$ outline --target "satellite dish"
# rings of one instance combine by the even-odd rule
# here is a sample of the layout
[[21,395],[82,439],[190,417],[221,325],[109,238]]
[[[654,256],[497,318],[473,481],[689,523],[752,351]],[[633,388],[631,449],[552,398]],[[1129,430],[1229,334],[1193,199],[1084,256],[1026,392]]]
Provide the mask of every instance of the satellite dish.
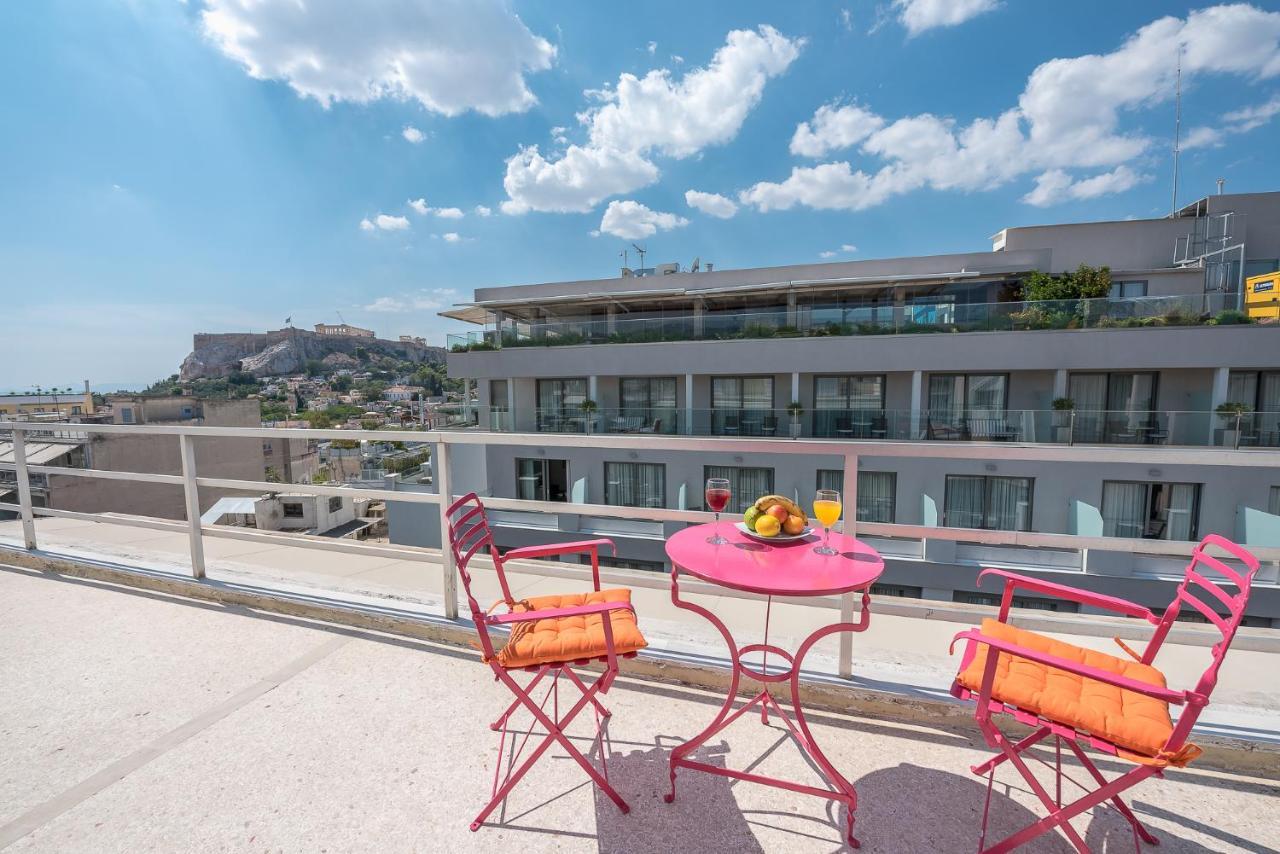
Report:
[[699,272],[700,268],[700,256],[697,256],[693,261],[690,268],[690,272],[695,273]]

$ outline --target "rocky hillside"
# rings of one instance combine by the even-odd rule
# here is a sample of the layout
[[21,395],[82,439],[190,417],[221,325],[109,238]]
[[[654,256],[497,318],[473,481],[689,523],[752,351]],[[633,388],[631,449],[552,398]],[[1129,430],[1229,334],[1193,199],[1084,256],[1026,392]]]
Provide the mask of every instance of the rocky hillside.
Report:
[[183,361],[180,371],[180,380],[225,377],[239,370],[261,377],[300,373],[309,359],[343,364],[350,358],[353,365],[363,354],[372,357],[383,355],[417,363],[444,362],[445,349],[412,342],[326,336],[300,329],[287,328],[263,333],[196,333],[193,342],[193,351]]

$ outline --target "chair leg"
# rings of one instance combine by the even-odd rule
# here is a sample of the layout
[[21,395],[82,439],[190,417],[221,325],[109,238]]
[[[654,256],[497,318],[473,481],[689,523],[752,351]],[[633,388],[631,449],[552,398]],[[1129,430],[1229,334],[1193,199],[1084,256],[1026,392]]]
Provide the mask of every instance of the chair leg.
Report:
[[[1112,805],[1127,819],[1141,839],[1151,845],[1158,845],[1159,841],[1137,818],[1126,803],[1117,795],[1111,799]],[[1074,741],[1069,741],[1068,744],[1081,763],[1100,786],[1107,786],[1107,781],[1095,765]]]
[[[589,690],[588,688],[571,668],[567,666],[563,670],[567,676],[579,689],[584,695],[588,694]],[[592,694],[591,702],[598,713],[603,717],[607,718],[611,716],[611,711],[607,708]],[[606,687],[602,686],[600,693],[607,691]]]
[[[1011,743],[993,723],[979,719],[978,723],[989,739],[993,740],[1005,758],[1014,765],[1048,812],[1047,816],[1015,833],[989,848],[982,849],[981,854],[1004,854],[1054,829],[1059,829],[1081,854],[1088,854],[1089,849],[1069,822],[1076,816],[1104,802],[1110,801],[1132,825],[1136,835],[1154,846],[1159,841],[1146,830],[1119,796],[1124,791],[1146,778],[1159,773],[1158,769],[1141,765],[1108,783],[1074,740],[1068,740],[1068,744],[1100,786],[1072,803],[1062,807],[1038,781],[1019,753],[1039,731],[1016,745]],[[985,843],[987,816],[984,809],[981,845]],[[997,761],[989,761],[983,765],[993,775]],[[1056,773],[1061,774],[1060,765]]]
[[[503,671],[498,676],[517,696],[517,705],[526,708],[547,733],[525,761],[510,774],[470,825],[471,831],[476,831],[497,806],[504,800],[519,781],[553,743],[557,743],[581,766],[591,779],[619,808],[624,814],[629,812],[629,806],[603,776],[573,744],[563,731],[589,703],[596,702],[595,695],[609,675],[608,670],[586,688],[582,697],[563,716],[553,720],[510,675]],[[560,670],[570,672],[566,666],[561,666]]]
[[[1051,730],[1047,727],[1042,727],[1013,746],[1013,751],[1019,753],[1034,745],[1049,735]],[[972,773],[981,776],[985,776],[993,769],[1004,763],[1009,758],[1002,752],[982,763],[971,768]]]
[[[505,725],[507,721],[520,705],[520,700],[517,696],[511,703],[503,714],[490,725],[490,729],[494,731],[499,731]],[[550,666],[544,665],[524,689],[525,692],[531,693],[546,674],[550,670]]]

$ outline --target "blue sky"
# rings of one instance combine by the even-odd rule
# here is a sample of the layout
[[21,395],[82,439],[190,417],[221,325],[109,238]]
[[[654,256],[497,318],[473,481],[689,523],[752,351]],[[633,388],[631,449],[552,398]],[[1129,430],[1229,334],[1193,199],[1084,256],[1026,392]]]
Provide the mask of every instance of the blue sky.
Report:
[[1000,227],[1029,223],[1158,216],[1169,210],[1173,69],[1181,48],[1184,67],[1183,201],[1212,192],[1219,176],[1231,191],[1280,190],[1280,6],[1165,3],[896,0],[837,3],[561,3],[388,0],[376,8],[330,0],[302,3],[122,2],[5,3],[0,9],[0,61],[6,132],[0,135],[0,257],[8,324],[0,343],[0,392],[37,385],[140,384],[175,371],[195,331],[259,330],[345,318],[389,337],[412,332],[440,343],[452,326],[434,313],[479,286],[616,275],[621,248],[638,239],[654,261],[706,259],[726,268],[981,249]]

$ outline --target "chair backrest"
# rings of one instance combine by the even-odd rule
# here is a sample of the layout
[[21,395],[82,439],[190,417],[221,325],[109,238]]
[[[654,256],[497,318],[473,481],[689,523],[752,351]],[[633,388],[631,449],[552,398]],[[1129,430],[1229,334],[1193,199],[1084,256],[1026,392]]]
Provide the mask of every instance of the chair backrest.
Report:
[[467,599],[485,656],[491,658],[495,653],[489,637],[485,620],[485,612],[474,597],[471,587],[470,560],[483,550],[487,550],[495,568],[504,599],[509,603],[513,601],[504,573],[500,556],[492,537],[483,505],[477,495],[472,491],[450,505],[447,511],[449,526],[447,533],[448,545],[452,552],[458,572],[462,580]]
[[[1218,630],[1222,638],[1212,646],[1212,660],[1192,691],[1202,699],[1190,705],[1180,717],[1171,744],[1176,747],[1181,745],[1216,685],[1220,666],[1244,617],[1254,577],[1259,569],[1259,560],[1244,548],[1220,536],[1211,534],[1197,545],[1173,600],[1164,613],[1142,658],[1142,663],[1151,664],[1183,607],[1189,606]],[[1210,546],[1216,547],[1244,565],[1243,573],[1208,552]],[[1204,574],[1206,570],[1219,574],[1237,589],[1234,594],[1227,591],[1220,582]]]

